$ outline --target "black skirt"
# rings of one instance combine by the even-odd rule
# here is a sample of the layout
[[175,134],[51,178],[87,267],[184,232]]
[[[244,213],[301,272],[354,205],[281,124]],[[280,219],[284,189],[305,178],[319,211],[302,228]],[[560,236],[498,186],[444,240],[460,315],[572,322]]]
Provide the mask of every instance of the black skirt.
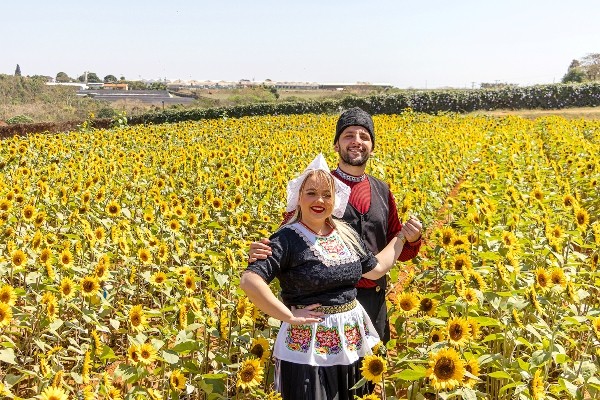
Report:
[[363,386],[355,390],[349,390],[363,377],[360,370],[362,358],[350,365],[339,365],[323,367],[300,364],[276,359],[276,371],[275,375],[276,385],[284,400],[353,400],[355,395],[362,396],[372,393],[375,384],[368,382]]

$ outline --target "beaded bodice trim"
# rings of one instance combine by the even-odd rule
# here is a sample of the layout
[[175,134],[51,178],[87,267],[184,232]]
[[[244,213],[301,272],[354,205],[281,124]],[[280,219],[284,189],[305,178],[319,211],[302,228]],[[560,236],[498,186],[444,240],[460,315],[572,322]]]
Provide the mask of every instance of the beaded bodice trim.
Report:
[[366,178],[366,174],[362,174],[361,176],[356,176],[350,175],[344,172],[338,167],[335,171],[341,178],[347,181],[352,182],[361,182],[365,180]]
[[350,249],[348,245],[342,240],[337,230],[334,229],[331,233],[325,236],[317,235],[312,232],[303,225],[299,223],[290,224],[290,228],[294,230],[305,242],[318,260],[328,267],[360,261],[358,254]]

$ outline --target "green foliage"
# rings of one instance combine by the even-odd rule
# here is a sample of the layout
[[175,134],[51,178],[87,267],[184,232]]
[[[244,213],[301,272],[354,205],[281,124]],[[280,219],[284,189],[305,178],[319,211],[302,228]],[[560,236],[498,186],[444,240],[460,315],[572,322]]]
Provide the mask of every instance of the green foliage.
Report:
[[562,81],[562,83],[580,83],[585,81],[586,77],[586,76],[585,72],[578,67],[574,67],[576,68],[572,68],[563,76]]
[[[92,72],[87,72],[87,82],[94,83],[101,83],[102,81],[97,75],[96,73]],[[76,79],[80,82],[86,82],[86,73],[85,73],[81,75]]]
[[114,75],[109,75],[111,74],[107,75],[106,75],[103,80],[104,83],[117,83],[118,80],[117,79]]
[[73,79],[68,76],[65,72],[60,72],[56,74],[55,80],[56,82],[61,83],[72,82]]
[[128,120],[125,112],[120,112],[122,113],[115,114],[112,119],[110,125],[112,128],[125,127],[128,125]]
[[115,110],[110,107],[102,107],[97,113],[97,117],[100,118],[112,118],[117,114]]
[[358,106],[373,114],[395,114],[407,109],[428,113],[453,112],[469,112],[477,110],[520,109],[559,109],[573,107],[592,107],[600,105],[600,83],[587,83],[583,84],[569,84],[541,85],[529,87],[508,87],[500,89],[460,90],[412,90],[389,94],[382,94],[365,97],[350,97],[317,101],[269,103],[265,102],[207,109],[167,110],[130,117],[129,124],[146,123],[158,123],[221,118],[225,115],[234,118],[245,116],[336,113],[340,110]]
[[6,120],[7,125],[8,124],[18,124],[33,123],[34,121],[33,119],[28,116],[24,115],[17,115],[15,116],[10,118]]

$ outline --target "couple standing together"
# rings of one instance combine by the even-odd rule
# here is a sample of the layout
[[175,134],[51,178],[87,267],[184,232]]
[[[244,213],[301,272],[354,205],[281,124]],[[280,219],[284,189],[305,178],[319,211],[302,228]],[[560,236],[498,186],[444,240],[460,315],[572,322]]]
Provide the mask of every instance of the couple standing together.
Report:
[[[371,116],[360,108],[352,108],[341,114],[337,122],[333,146],[339,157],[337,170],[330,171],[323,156],[319,155],[300,176],[288,183],[286,216],[283,224],[270,238],[250,244],[249,266],[241,277],[241,287],[253,303],[265,313],[283,322],[274,346],[275,368],[275,386],[284,399],[320,400],[351,399],[359,392],[350,390],[361,378],[360,361],[381,340],[387,342],[390,336],[385,299],[387,273],[397,260],[406,261],[416,256],[421,244],[421,222],[413,216],[403,224],[399,221],[395,200],[387,184],[365,173],[366,165],[375,145],[374,125]],[[275,277],[279,280],[281,291],[279,298],[267,286]]]

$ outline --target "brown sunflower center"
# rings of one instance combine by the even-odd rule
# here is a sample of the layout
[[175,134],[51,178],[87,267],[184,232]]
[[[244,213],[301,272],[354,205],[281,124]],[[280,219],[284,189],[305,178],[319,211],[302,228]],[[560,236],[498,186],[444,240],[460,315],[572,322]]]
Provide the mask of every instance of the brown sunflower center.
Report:
[[263,347],[259,344],[253,346],[250,352],[251,353],[258,357],[259,359],[263,357],[264,351]]
[[458,324],[454,324],[449,328],[449,333],[450,337],[454,340],[460,340],[463,336],[464,332],[462,327]]
[[384,370],[384,364],[380,361],[382,360],[374,359],[369,363],[368,368],[369,372],[373,375],[377,376],[382,374]]
[[240,374],[240,378],[243,382],[247,383],[252,381],[254,379],[255,375],[255,371],[253,367],[249,366],[242,370]]
[[436,363],[434,369],[435,376],[439,379],[444,380],[448,380],[453,376],[455,369],[454,361],[451,359],[445,357],[441,357]]

